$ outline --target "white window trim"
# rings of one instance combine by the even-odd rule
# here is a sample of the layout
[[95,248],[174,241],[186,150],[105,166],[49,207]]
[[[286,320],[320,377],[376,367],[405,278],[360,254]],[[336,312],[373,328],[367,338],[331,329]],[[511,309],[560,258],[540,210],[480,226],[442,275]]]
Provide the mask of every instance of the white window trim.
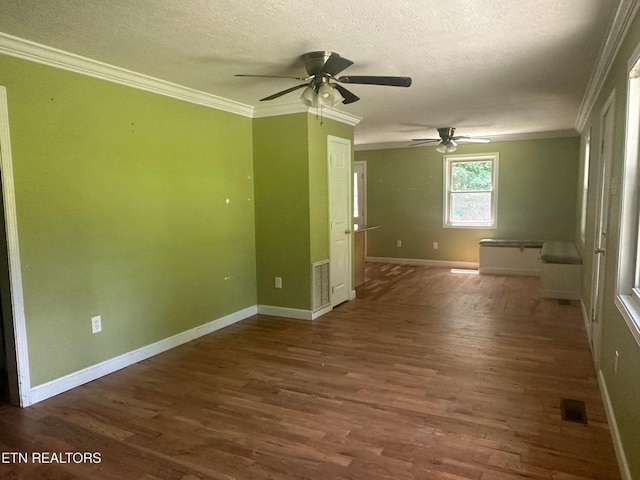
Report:
[[[498,223],[497,213],[498,195],[498,178],[499,152],[492,153],[460,155],[443,155],[443,228],[482,229],[497,229]],[[465,223],[452,223],[449,216],[450,190],[450,180],[451,164],[461,162],[475,162],[478,161],[492,161],[492,167],[491,204],[491,222]]]
[[640,233],[639,229],[640,205],[638,201],[639,187],[640,161],[638,145],[640,138],[640,45],[638,45],[627,65],[628,69],[626,124],[623,171],[622,175],[623,181],[621,196],[621,205],[619,251],[616,279],[617,282],[615,304],[625,320],[638,345],[640,345],[640,290],[637,288],[640,284]]

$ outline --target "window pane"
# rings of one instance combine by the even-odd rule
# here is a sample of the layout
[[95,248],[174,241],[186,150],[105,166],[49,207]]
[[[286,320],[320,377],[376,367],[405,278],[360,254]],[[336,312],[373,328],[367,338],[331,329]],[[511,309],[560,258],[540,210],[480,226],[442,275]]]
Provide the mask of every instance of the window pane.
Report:
[[450,219],[451,223],[489,223],[492,221],[491,214],[491,192],[482,192],[480,193],[451,193],[450,202]]
[[479,161],[475,162],[456,162],[451,165],[451,191],[466,191],[491,190],[492,181],[491,180],[492,174],[491,161]]

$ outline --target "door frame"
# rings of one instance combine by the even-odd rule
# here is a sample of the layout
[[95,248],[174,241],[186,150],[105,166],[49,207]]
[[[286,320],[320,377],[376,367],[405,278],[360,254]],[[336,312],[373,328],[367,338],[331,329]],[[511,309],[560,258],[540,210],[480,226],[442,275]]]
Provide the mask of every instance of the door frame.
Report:
[[[348,190],[347,195],[347,214],[349,230],[352,230],[353,208],[353,188],[352,184],[353,172],[353,150],[351,140],[331,135],[327,135],[327,166],[328,184],[329,230],[330,284],[331,289],[330,294],[332,307],[336,306],[333,297],[333,284],[331,268],[334,256],[333,251],[334,249],[331,228],[332,230],[332,218],[331,209],[332,203],[331,199],[332,195],[331,153],[331,142],[341,143],[346,146],[348,151],[347,172],[347,186]],[[355,298],[355,292],[353,288],[353,235],[350,231],[347,241],[348,242],[347,255],[347,280],[346,285],[349,293],[347,301]]]
[[24,407],[31,405],[31,386],[27,343],[26,320],[24,312],[24,301],[18,235],[18,230],[10,135],[8,106],[6,90],[5,86],[0,86],[0,174],[2,185],[8,264],[8,286],[5,280],[1,280],[2,294],[8,293],[8,299],[3,295],[2,302],[8,373],[9,379],[9,391],[11,404]]
[[600,145],[598,151],[599,158],[598,169],[598,179],[596,193],[596,204],[594,234],[591,288],[590,329],[589,335],[595,366],[599,367],[600,360],[602,325],[602,320],[606,266],[606,254],[608,237],[610,198],[610,191],[612,172],[613,139],[615,131],[615,98],[616,90],[614,89],[602,108],[600,116]]

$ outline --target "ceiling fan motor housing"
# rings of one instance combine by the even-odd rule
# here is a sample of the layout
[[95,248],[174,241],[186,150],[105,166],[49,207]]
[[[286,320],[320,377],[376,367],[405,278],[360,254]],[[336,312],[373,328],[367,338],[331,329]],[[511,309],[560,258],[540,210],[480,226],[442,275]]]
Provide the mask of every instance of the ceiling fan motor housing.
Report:
[[443,128],[438,128],[438,132],[441,139],[445,142],[450,139],[454,136],[455,128],[451,127],[445,127]]

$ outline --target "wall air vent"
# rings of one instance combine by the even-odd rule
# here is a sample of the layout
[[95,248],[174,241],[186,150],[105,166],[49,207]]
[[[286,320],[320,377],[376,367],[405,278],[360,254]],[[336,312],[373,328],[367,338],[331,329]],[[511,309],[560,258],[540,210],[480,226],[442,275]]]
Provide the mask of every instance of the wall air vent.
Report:
[[312,311],[315,312],[330,305],[331,298],[330,300],[329,259],[317,262],[312,264],[312,279],[311,283],[312,303]]

